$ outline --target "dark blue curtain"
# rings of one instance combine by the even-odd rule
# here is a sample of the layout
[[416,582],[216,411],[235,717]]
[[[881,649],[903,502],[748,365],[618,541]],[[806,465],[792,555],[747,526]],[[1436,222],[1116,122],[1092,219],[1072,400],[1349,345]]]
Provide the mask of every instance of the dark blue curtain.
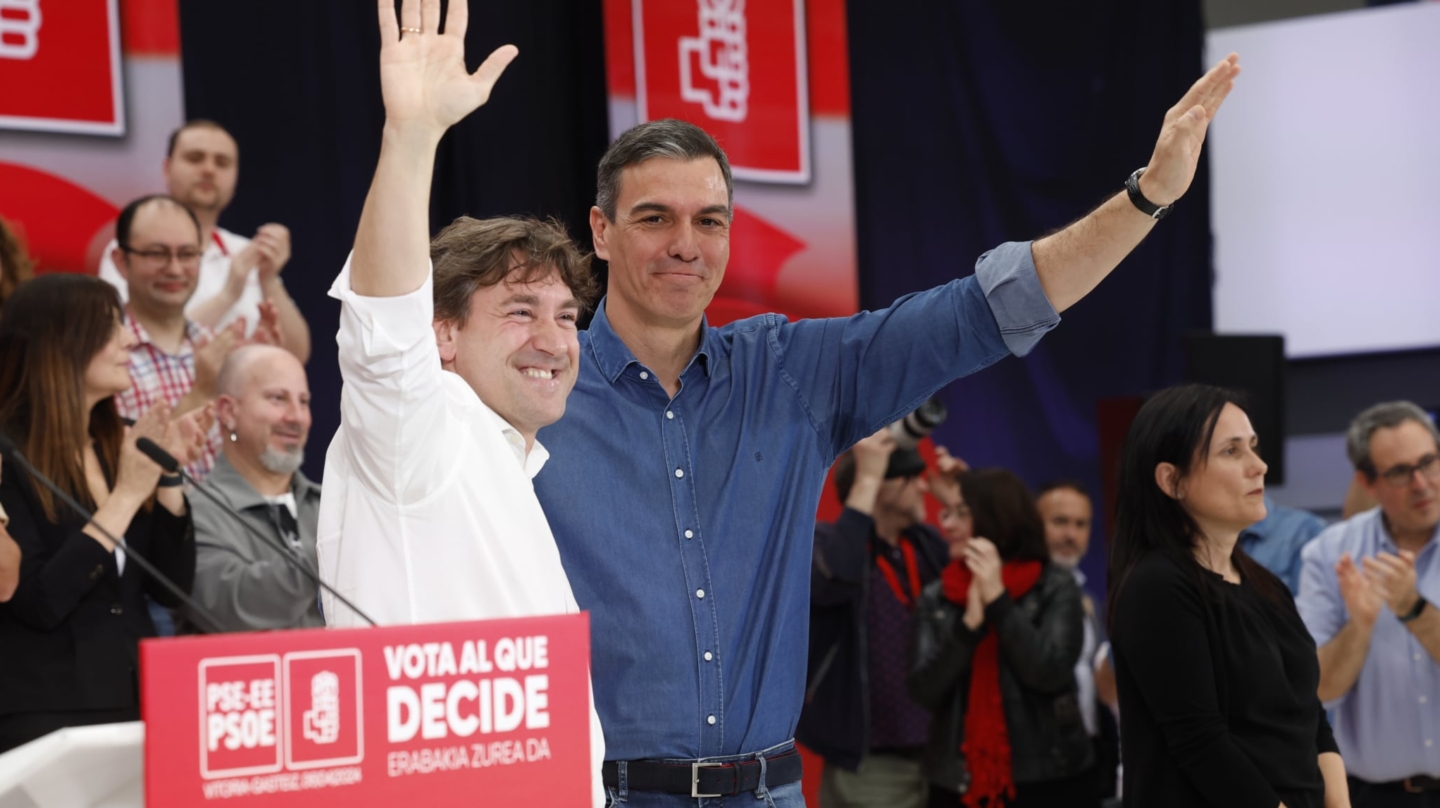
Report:
[[[319,480],[326,448],[338,424],[340,379],[336,358],[337,303],[325,295],[350,249],[377,158],[384,115],[378,80],[379,39],[374,2],[355,0],[248,0],[244,3],[180,0],[186,115],[219,121],[236,136],[240,149],[240,179],[236,197],[220,224],[248,236],[263,222],[278,221],[292,230],[293,256],[283,275],[287,288],[309,320],[314,348],[308,367],[314,421],[305,471]],[[559,0],[490,0],[472,3],[467,45],[472,70],[491,49],[510,41],[522,50],[483,109],[455,128],[444,140],[438,154],[431,213],[433,231],[462,214],[481,216],[520,213],[559,217],[582,243],[589,243],[588,210],[594,196],[594,170],[608,141],[600,3]]]
[[[1118,190],[1131,170],[1148,162],[1164,113],[1202,72],[1203,22],[1198,0],[1159,3],[1140,0],[1026,0],[1015,2],[904,0],[851,0],[848,9],[862,306],[883,307],[900,295],[971,273],[975,257],[1001,241],[1037,238],[1078,218]],[[952,385],[943,395],[952,415],[935,437],[976,466],[1008,466],[1034,486],[1059,477],[1079,478],[1100,494],[1096,406],[1102,398],[1140,393],[1179,381],[1182,369],[1180,336],[1211,324],[1211,249],[1208,170],[1203,160],[1194,185],[1174,211],[1099,289],[1065,314],[1063,322],[1027,359],[1012,359]],[[1085,566],[1095,590],[1103,592],[1104,525],[1099,525]]]

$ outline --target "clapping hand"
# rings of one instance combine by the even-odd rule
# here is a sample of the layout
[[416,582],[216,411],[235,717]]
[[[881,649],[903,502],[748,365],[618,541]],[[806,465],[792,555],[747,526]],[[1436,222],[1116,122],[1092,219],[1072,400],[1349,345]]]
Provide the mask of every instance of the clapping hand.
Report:
[[1232,53],[1197,80],[1177,104],[1167,111],[1152,157],[1140,182],[1142,193],[1153,203],[1161,206],[1172,204],[1184,194],[1193,180],[1209,124],[1230,91],[1240,71],[1238,54]]
[[1340,591],[1351,620],[1355,620],[1366,627],[1373,626],[1377,618],[1383,602],[1370,581],[1359,569],[1349,554],[1345,552],[1336,565],[1336,570]]
[[1383,602],[1398,616],[1411,613],[1419,597],[1416,587],[1415,553],[1401,549],[1398,555],[1384,552],[1363,559],[1364,578],[1370,583],[1376,597]]
[[278,277],[291,256],[291,242],[290,233],[284,225],[273,223],[261,225],[249,247],[255,247],[258,253],[257,266],[261,282]]
[[971,586],[972,591],[978,587],[984,605],[990,604],[1005,592],[1001,574],[1002,564],[997,548],[990,540],[980,537],[975,537],[965,544],[964,551],[965,563],[974,576]]
[[449,5],[445,31],[439,31],[441,0],[403,0],[398,24],[393,0],[378,0],[381,43],[380,71],[387,126],[415,127],[415,131],[438,138],[447,129],[487,102],[494,84],[519,51],[512,45],[505,45],[492,52],[472,75],[466,68],[464,58],[464,39],[468,23],[468,0],[453,0]]

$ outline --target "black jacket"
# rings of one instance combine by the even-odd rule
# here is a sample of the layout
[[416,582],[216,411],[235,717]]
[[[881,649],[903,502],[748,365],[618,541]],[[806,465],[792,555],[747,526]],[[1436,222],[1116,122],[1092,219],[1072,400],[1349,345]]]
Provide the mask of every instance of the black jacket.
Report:
[[[145,603],[146,593],[165,606],[180,606],[172,595],[148,578],[131,558],[118,573],[116,556],[82,531],[85,521],[58,502],[59,524],[47,521],[27,475],[15,465],[6,464],[0,486],[0,500],[11,519],[8,529],[22,551],[20,583],[11,601],[0,605],[0,717],[25,712],[63,712],[73,710],[122,710],[138,707],[138,641],[156,634]],[[194,581],[196,551],[190,514],[178,518],[158,503],[137,512],[124,535],[127,543],[187,592]]]
[[[812,564],[809,652],[805,701],[796,734],[798,740],[830,763],[854,771],[869,748],[870,691],[868,678],[867,605],[872,558],[873,518],[846,507],[835,523],[817,523]],[[904,533],[914,542],[922,581],[935,578],[948,560],[948,548],[933,527],[919,524]]]
[[969,780],[960,751],[970,683],[971,663],[976,647],[989,631],[999,631],[1000,685],[1010,744],[1012,776],[1016,784],[1051,780],[1080,774],[1093,765],[1093,745],[1085,730],[1079,708],[1074,668],[1082,650],[1084,615],[1081,590],[1070,571],[1047,563],[1037,583],[1016,602],[1006,592],[985,608],[985,623],[974,633],[962,624],[964,608],[945,598],[940,580],[926,586],[917,608],[917,625],[909,681],[912,697],[935,712],[927,755],[927,773],[932,783],[961,792]]

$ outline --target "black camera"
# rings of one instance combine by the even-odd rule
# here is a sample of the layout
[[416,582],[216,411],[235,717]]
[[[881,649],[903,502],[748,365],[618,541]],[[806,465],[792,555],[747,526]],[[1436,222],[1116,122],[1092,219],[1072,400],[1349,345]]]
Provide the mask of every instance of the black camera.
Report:
[[902,419],[890,425],[897,449],[912,449],[947,419],[948,412],[944,404],[936,397],[931,397]]

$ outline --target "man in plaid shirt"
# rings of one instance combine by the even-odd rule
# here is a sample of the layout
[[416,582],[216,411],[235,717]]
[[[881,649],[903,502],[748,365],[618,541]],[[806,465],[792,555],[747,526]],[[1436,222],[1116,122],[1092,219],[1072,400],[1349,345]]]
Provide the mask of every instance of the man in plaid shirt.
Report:
[[[243,317],[215,334],[185,316],[185,306],[195,291],[202,252],[199,225],[192,212],[170,196],[154,195],[135,200],[122,211],[116,225],[117,246],[111,256],[129,288],[125,322],[137,339],[128,362],[133,386],[116,398],[121,417],[134,419],[162,400],[171,406],[176,417],[209,404],[215,396],[215,380],[226,356],[244,340],[245,324]],[[214,465],[223,441],[217,425],[211,430],[204,454],[185,469],[196,479],[202,481]],[[253,341],[279,343],[274,308],[263,306]]]

